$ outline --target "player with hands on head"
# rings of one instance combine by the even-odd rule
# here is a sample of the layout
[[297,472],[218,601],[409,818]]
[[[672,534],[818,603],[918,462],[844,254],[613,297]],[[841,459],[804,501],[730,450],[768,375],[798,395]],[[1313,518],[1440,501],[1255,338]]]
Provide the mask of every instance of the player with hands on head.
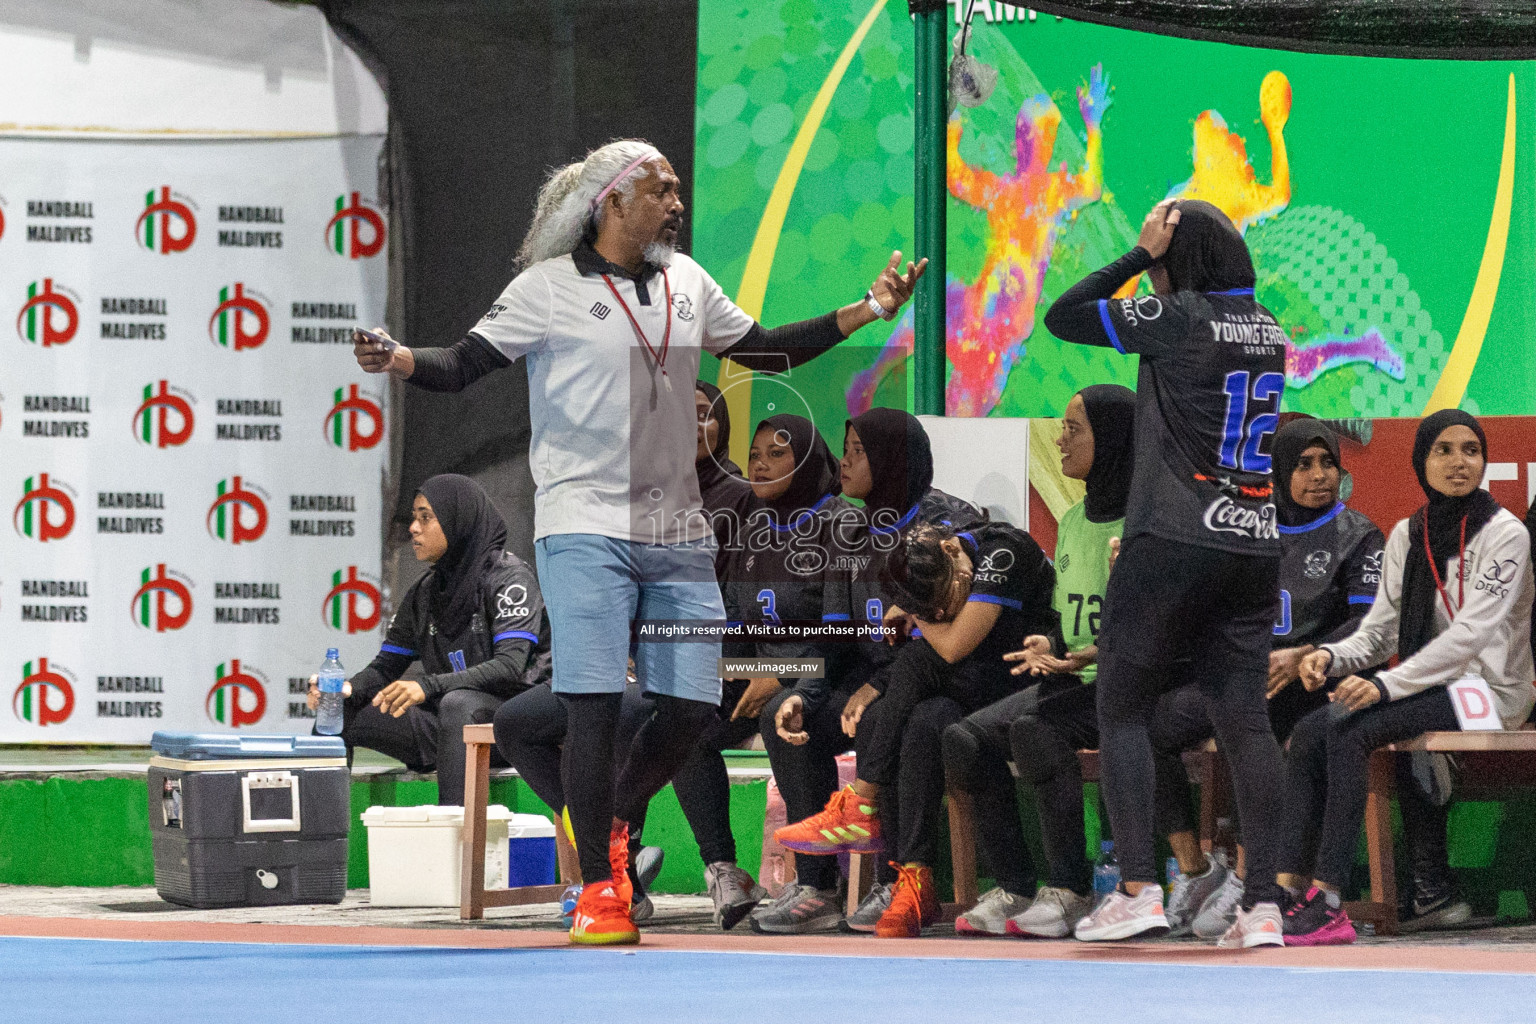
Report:
[[[1229,764],[1257,883],[1245,890],[1243,910],[1219,944],[1234,949],[1281,943],[1280,890],[1271,882],[1284,766],[1268,721],[1265,698],[1280,553],[1269,453],[1285,382],[1286,333],[1272,314],[1255,300],[1253,262],[1241,234],[1220,208],[1188,199],[1160,203],[1147,215],[1135,248],[1065,291],[1046,314],[1045,325],[1059,339],[1139,355],[1135,425],[1135,467],[1120,553],[1108,586],[1099,647],[1097,696],[1102,784],[1122,873],[1122,886],[1076,926],[1074,935],[1086,941],[1117,940],[1168,929],[1154,848],[1155,782],[1151,719],[1171,672],[1198,686]],[[1155,293],[1115,297],[1128,282],[1145,272]]]

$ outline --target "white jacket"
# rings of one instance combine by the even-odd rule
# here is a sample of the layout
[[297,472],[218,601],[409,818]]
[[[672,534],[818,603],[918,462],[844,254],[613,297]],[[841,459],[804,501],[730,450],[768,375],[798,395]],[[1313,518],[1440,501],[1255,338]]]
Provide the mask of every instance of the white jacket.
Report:
[[[1513,729],[1525,721],[1536,701],[1531,641],[1533,591],[1530,538],[1522,522],[1503,508],[1478,533],[1467,541],[1462,582],[1456,580],[1458,556],[1451,556],[1440,575],[1454,608],[1460,592],[1466,599],[1452,621],[1437,595],[1434,619],[1435,637],[1412,657],[1377,675],[1393,700],[1452,682],[1470,672],[1483,677],[1493,691],[1504,727]],[[1395,525],[1385,547],[1383,572],[1374,603],[1352,635],[1339,642],[1322,646],[1333,654],[1330,676],[1342,676],[1382,663],[1397,652],[1404,565],[1410,544],[1408,519]]]

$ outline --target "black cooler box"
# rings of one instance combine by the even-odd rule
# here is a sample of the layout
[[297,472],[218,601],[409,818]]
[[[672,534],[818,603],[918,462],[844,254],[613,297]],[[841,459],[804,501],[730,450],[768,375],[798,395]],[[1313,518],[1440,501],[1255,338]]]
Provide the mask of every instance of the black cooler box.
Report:
[[149,813],[157,893],[166,901],[195,908],[341,902],[346,890],[350,774],[340,736],[249,736],[155,732],[148,778]]

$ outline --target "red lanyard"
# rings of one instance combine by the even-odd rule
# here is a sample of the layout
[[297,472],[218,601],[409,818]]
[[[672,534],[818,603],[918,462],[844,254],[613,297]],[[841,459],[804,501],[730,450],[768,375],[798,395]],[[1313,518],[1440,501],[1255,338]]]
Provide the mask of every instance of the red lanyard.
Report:
[[[1423,522],[1423,530],[1426,553],[1437,590],[1443,601],[1448,617],[1453,620],[1456,613],[1452,608],[1450,600],[1440,576],[1431,547],[1426,515]],[[1461,519],[1460,530],[1458,566],[1458,595],[1457,610],[1464,605],[1464,565],[1466,516]]]
[[662,272],[666,301],[667,318],[664,334],[659,352],[652,346],[631,310],[607,273],[601,276],[626,314],[636,335],[661,371],[666,390],[670,393],[672,389],[665,365],[665,361],[669,350],[670,332],[672,321],[672,306],[669,280],[665,268]]

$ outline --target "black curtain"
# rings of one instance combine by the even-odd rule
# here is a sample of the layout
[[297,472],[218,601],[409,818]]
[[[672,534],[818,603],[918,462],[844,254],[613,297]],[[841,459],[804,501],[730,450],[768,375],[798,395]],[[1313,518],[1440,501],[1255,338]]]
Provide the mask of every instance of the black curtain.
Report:
[[[390,103],[385,175],[394,231],[391,306],[402,341],[413,347],[449,345],[463,337],[513,276],[512,261],[531,219],[534,198],[549,170],[617,137],[645,137],[666,154],[691,194],[697,23],[696,0],[324,0],[319,4],[332,27],[377,75]],[[415,488],[434,472],[471,472],[526,455],[529,438],[526,377],[520,364],[492,375],[456,396],[405,389],[403,450],[395,515],[404,521]],[[686,221],[680,247],[689,245]]]
[[[1536,55],[1536,3],[1531,0],[1264,0],[1044,0],[1023,0],[1011,5],[1078,20],[1191,38],[1311,52],[1446,59],[1526,59]],[[915,6],[928,0],[912,0]]]

